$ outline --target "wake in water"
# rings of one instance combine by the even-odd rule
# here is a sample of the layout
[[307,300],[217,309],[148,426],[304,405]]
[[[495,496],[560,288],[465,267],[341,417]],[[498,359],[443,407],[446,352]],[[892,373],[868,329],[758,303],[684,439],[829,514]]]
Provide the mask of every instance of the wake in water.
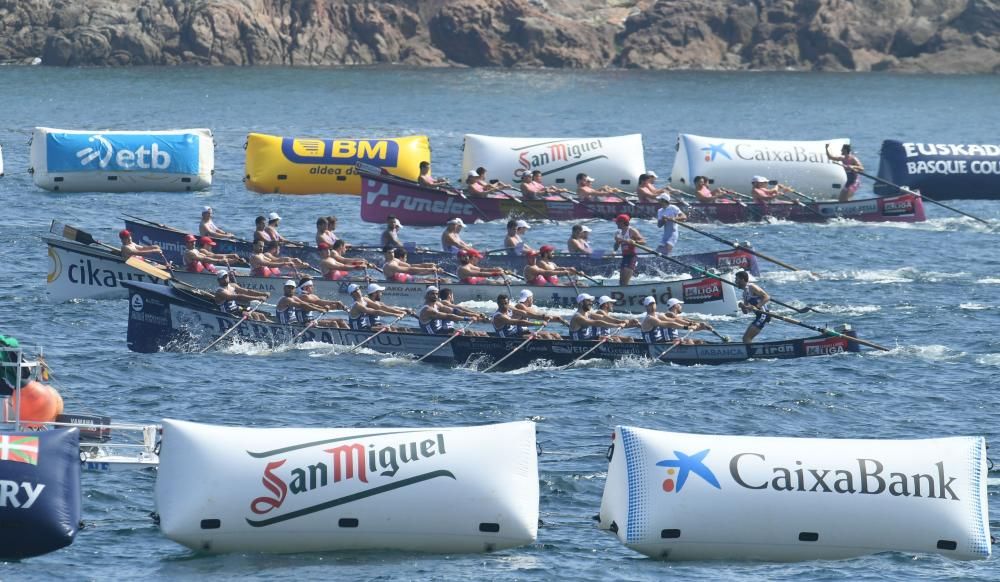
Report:
[[[969,278],[971,274],[964,271],[952,272],[922,271],[913,267],[903,267],[895,269],[869,269],[838,271],[820,271],[816,272],[820,279],[831,281],[853,281],[859,284],[891,284],[921,282],[928,283],[951,282]],[[804,272],[778,271],[769,271],[762,274],[761,278],[771,283],[779,284],[813,280],[811,275]]]
[[851,219],[837,218],[824,223],[817,223],[816,228],[856,228],[861,227],[871,229],[891,229],[914,230],[930,232],[971,232],[994,233],[1000,226],[1000,221],[987,219],[988,225],[966,217],[955,216],[929,219],[924,222],[907,223],[903,222],[863,222]]
[[917,345],[905,346],[897,346],[886,352],[876,351],[866,352],[875,357],[908,356],[913,356],[926,361],[935,362],[942,362],[957,361],[967,355],[966,352],[954,350],[946,346],[934,344],[921,346]]

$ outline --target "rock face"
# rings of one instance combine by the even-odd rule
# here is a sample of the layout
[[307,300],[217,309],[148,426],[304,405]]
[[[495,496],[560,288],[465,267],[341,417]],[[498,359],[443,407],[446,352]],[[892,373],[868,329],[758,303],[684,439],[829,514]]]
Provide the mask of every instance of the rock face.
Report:
[[420,66],[461,66],[690,69],[891,70],[929,72],[1000,72],[1000,0],[339,0],[0,0],[0,62],[31,62],[40,57],[43,64],[59,66],[104,65],[339,65],[393,63]]

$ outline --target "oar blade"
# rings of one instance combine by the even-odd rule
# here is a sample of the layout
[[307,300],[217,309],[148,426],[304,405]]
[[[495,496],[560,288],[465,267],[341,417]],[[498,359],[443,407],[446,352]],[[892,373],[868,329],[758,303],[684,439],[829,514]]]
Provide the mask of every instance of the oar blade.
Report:
[[173,279],[172,274],[166,270],[155,266],[145,261],[139,257],[130,257],[124,262],[129,266],[134,268],[146,274],[164,281]]

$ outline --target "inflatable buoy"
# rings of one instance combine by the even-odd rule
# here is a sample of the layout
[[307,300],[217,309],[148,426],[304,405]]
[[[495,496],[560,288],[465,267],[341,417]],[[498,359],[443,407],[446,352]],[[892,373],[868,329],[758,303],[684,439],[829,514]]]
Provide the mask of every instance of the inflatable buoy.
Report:
[[0,432],[0,525],[0,560],[16,560],[47,553],[71,544],[79,527],[81,501],[79,432],[77,428],[48,430],[39,432]]
[[638,177],[646,171],[641,133],[620,136],[575,138],[571,137],[552,138],[538,137],[501,137],[467,134],[465,138],[462,168],[462,178],[479,167],[487,168],[487,179],[497,179],[518,184],[526,172],[541,171],[545,185],[561,186],[571,190],[576,188],[577,173],[585,173],[594,179],[594,187],[607,185],[632,191],[636,186]]
[[36,127],[32,139],[30,156],[35,185],[50,191],[71,192],[93,191],[98,192],[183,191],[205,190],[211,186],[214,169],[214,145],[211,131],[207,129],[195,129],[156,131],[79,131]]
[[710,188],[727,188],[745,194],[750,194],[752,176],[761,175],[771,180],[789,185],[801,192],[823,198],[836,198],[846,180],[844,169],[827,158],[825,145],[830,143],[830,153],[839,156],[842,145],[851,143],[848,139],[839,138],[821,141],[789,141],[755,140],[709,137],[680,133],[670,181],[675,187],[692,193],[695,176],[704,176],[710,179]]
[[[882,143],[878,176],[891,183],[917,190],[935,199],[1000,199],[1000,144],[948,144],[905,142],[894,140],[886,140]],[[883,195],[896,195],[898,189],[878,182],[875,186],[876,193]]]
[[437,552],[476,552],[498,550],[531,543],[537,535],[539,493],[534,424],[526,422],[459,428],[270,429],[215,426],[165,419],[154,497],[162,531],[169,538],[194,550],[211,553],[257,551],[270,552],[328,551],[350,549],[389,549]]
[[[20,406],[20,420],[25,421],[33,421],[39,423],[52,422],[61,409],[61,398],[53,388],[36,381],[30,381],[14,392],[9,401],[10,417],[14,419]],[[26,423],[28,427],[36,428],[43,425]]]
[[324,193],[361,195],[361,178],[355,172],[357,162],[383,169],[400,178],[416,181],[419,175],[419,163],[431,159],[429,140],[426,136],[414,136],[378,139],[328,139],[294,138],[252,133],[247,136],[245,170],[245,185],[249,190],[262,193],[303,194],[320,194]]
[[810,439],[699,435],[620,427],[615,430],[606,485],[601,503],[600,526],[615,533],[625,545],[648,556],[670,560],[751,559],[784,561],[845,558],[885,551],[934,553],[957,559],[987,559],[991,552],[987,513],[985,440],[979,436],[915,440]]
[[0,146],[0,177],[4,177],[4,172],[3,153],[2,146]]

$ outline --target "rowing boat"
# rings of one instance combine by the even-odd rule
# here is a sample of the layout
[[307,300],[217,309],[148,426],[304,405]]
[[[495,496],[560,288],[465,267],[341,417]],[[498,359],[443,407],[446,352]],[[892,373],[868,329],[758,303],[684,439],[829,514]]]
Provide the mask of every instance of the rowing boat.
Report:
[[[167,260],[179,265],[183,263],[186,233],[181,229],[137,219],[125,220],[126,227],[140,244],[160,246]],[[759,270],[756,256],[742,249],[675,255],[675,260],[699,269],[714,269],[722,271],[747,270],[757,277]],[[553,259],[559,266],[577,268],[591,275],[607,277],[613,276],[619,268],[621,255],[598,250],[591,255],[563,253],[556,254]],[[408,260],[412,263],[433,263],[448,271],[454,271],[459,267],[455,253],[422,248],[410,243],[404,247],[409,253]],[[640,253],[635,275],[663,276],[684,272],[678,263],[647,253]],[[500,268],[520,272],[525,265],[524,258],[505,249],[486,252],[479,265],[485,268]],[[213,238],[217,245],[213,250],[218,253],[234,253],[248,260],[252,252],[252,242],[243,239]],[[318,250],[312,245],[283,246],[282,255],[297,258],[315,265],[319,262]],[[355,246],[347,253],[348,257],[362,259],[380,266],[384,258],[381,247]]]
[[[147,353],[163,351],[195,351],[220,337],[240,322],[239,318],[221,312],[210,299],[176,287],[126,282],[125,286],[130,292],[127,344],[130,350]],[[635,342],[604,342],[588,354],[588,358],[615,360],[627,358],[645,358],[684,365],[729,363],[755,359],[786,359],[860,351],[858,344],[844,336],[854,337],[854,331],[844,330],[841,337],[820,336],[749,344],[735,343],[711,343],[694,346]],[[314,327],[303,332],[300,340],[347,346],[362,344],[378,353],[393,353],[421,357],[430,354],[426,361],[484,366],[510,354],[525,339],[460,335],[445,345],[440,345],[448,336],[419,333],[354,331],[336,328]],[[583,341],[564,338],[557,340],[534,339],[502,363],[501,370],[521,367],[533,361],[542,360],[558,365],[570,364],[596,346],[596,340]],[[275,347],[286,345],[303,331],[303,325],[289,325],[247,320],[234,331],[238,339]]]
[[[612,219],[620,214],[628,214],[633,218],[654,219],[661,205],[654,203],[630,203],[615,195],[602,196],[590,201],[573,200],[562,196],[547,196],[537,200],[521,200],[505,194],[492,193],[482,198],[460,197],[457,193],[423,186],[403,179],[360,171],[362,175],[361,218],[366,222],[383,223],[391,216],[395,216],[404,224],[415,226],[441,226],[456,216],[470,223],[479,220],[505,220],[514,216],[560,220]],[[843,218],[866,222],[918,222],[926,220],[922,198],[913,194],[904,194],[899,196],[855,200],[847,202],[783,203],[693,203],[683,206],[689,222],[743,223],[773,219],[814,223]]]
[[165,282],[128,266],[120,255],[107,249],[92,245],[87,245],[55,237],[42,236],[48,247],[49,267],[46,290],[50,300],[60,302],[78,299],[108,299],[123,298],[127,296],[127,291],[121,286],[124,281],[150,282],[161,284]]

